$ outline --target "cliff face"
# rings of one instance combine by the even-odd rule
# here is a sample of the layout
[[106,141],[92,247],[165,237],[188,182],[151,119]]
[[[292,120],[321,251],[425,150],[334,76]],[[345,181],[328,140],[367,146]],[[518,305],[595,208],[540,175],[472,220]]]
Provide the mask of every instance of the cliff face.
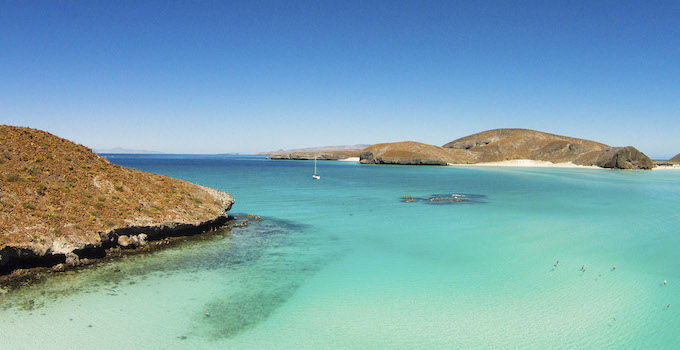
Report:
[[322,160],[337,160],[346,159],[354,157],[359,157],[361,152],[360,150],[351,150],[347,151],[307,151],[289,152],[275,153],[271,154],[270,159],[289,160],[311,160],[315,159]]
[[[17,267],[31,267],[31,264],[44,266],[56,262],[78,262],[79,254],[109,246],[128,246],[131,239],[132,245],[140,245],[153,238],[153,229],[144,230],[139,228],[165,227],[176,233],[178,229],[195,232],[224,224],[234,200],[229,194],[168,177],[129,169],[110,163],[87,148],[38,130],[1,125],[0,133],[0,274],[8,272]],[[134,237],[119,239],[126,230],[138,231]]]
[[402,142],[374,145],[364,150],[361,156],[361,163],[426,165],[469,164],[524,159],[546,161],[554,163],[564,163],[571,162],[578,165],[594,165],[607,168],[628,169],[650,169],[654,166],[652,161],[645,155],[632,147],[613,147],[597,142],[523,129],[496,129],[464,137],[446,144],[440,147],[418,143]]

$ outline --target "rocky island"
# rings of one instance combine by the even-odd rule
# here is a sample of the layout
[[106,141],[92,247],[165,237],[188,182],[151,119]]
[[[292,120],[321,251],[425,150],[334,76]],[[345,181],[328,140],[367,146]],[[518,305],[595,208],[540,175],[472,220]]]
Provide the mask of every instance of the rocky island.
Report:
[[401,142],[371,145],[360,153],[361,163],[368,164],[444,165],[451,164],[473,164],[499,162],[513,160],[531,160],[555,163],[570,163],[578,165],[620,169],[650,169],[654,167],[654,161],[633,147],[613,147],[593,141],[557,135],[526,129],[495,129],[461,138],[446,144],[441,147],[414,142]]
[[112,250],[128,249],[146,245],[150,242],[172,237],[192,235],[212,230],[225,224],[231,219],[227,214],[235,200],[227,193],[164,176],[130,169],[112,164],[85,147],[36,129],[1,125],[0,133],[0,277],[18,269],[38,267],[51,267],[56,271],[88,262],[93,259],[106,257]]

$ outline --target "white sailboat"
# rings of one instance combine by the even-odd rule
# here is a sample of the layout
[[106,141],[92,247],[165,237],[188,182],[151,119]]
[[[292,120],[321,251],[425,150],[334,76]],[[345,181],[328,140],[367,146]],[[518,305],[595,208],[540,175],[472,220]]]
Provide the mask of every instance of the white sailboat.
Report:
[[320,179],[320,177],[317,173],[317,166],[316,161],[317,163],[317,158],[315,154],[314,162],[315,160],[314,165],[314,172],[312,177],[315,179]]

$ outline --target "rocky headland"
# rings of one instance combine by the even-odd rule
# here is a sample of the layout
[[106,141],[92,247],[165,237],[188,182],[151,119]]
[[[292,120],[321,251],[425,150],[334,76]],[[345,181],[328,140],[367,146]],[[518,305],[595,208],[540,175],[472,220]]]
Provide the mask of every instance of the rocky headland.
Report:
[[281,160],[312,160],[316,158],[318,160],[340,160],[352,158],[359,158],[361,151],[359,150],[352,150],[346,151],[301,151],[291,152],[273,153],[270,155],[270,159]]
[[173,237],[193,235],[216,229],[231,221],[227,213],[235,199],[227,193],[165,176],[130,169],[112,164],[85,147],[36,129],[1,125],[0,133],[0,275],[6,275],[18,269],[41,267],[50,267],[56,272],[70,267],[88,263],[93,259],[104,258],[112,252],[146,246],[151,242]]
[[495,129],[461,138],[446,144],[441,147],[414,142],[401,142],[372,145],[361,152],[361,163],[370,164],[440,165],[455,164],[473,164],[499,162],[522,159],[558,163],[570,163],[577,165],[619,169],[652,169],[655,163],[648,157],[633,147],[613,147],[593,141],[557,135],[526,129]]

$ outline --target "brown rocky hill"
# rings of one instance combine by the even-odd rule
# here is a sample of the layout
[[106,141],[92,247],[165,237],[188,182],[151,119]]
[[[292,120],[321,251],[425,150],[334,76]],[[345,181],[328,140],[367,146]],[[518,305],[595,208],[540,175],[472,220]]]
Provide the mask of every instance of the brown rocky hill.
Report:
[[571,162],[578,164],[586,163],[595,158],[595,154],[612,147],[597,142],[524,129],[495,129],[464,137],[448,143],[442,147],[447,148],[469,150],[477,154],[477,162],[494,162],[517,159],[526,159],[548,161],[556,163]]
[[677,155],[671,158],[668,162],[676,164],[680,164],[680,154]]
[[235,201],[229,194],[165,176],[133,170],[112,164],[85,147],[39,130],[2,125],[0,131],[0,275],[18,267],[47,266],[53,263],[66,262],[76,264],[83,254],[100,254],[104,247],[144,244],[146,240],[210,229],[227,221],[227,212]]
[[447,163],[458,164],[470,164],[521,159],[548,161],[554,163],[562,163],[571,162],[578,165],[593,165],[608,168],[631,169],[651,169],[654,165],[653,161],[633,147],[613,147],[597,142],[525,129],[495,129],[464,137],[446,144],[442,147],[413,143],[399,143],[373,145],[362,152],[361,163],[371,163],[443,165]]
[[311,160],[315,159],[322,160],[337,160],[346,159],[354,157],[359,157],[361,152],[360,150],[351,150],[347,151],[306,151],[290,152],[274,153],[270,155],[270,159],[289,160]]
[[376,144],[368,147],[361,152],[360,162],[364,164],[392,164],[415,165],[446,165],[455,161],[453,159],[465,159],[473,163],[474,159],[467,151],[460,152],[422,143],[410,141]]

